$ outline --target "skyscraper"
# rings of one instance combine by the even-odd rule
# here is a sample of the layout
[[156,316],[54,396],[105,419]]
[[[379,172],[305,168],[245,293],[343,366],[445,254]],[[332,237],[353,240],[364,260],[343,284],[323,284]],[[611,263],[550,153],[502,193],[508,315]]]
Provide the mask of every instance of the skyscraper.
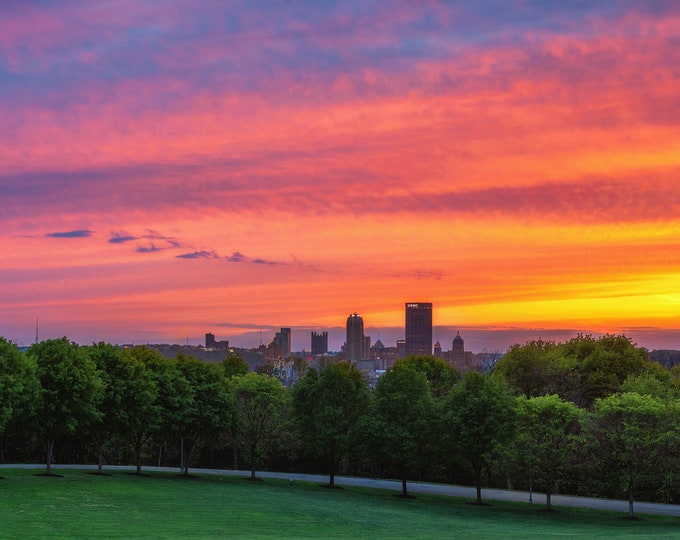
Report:
[[465,361],[465,356],[464,341],[459,332],[457,332],[452,342],[451,361],[456,367],[461,368]]
[[432,355],[432,303],[424,303],[405,303],[405,326],[406,356],[417,355]]
[[312,330],[311,335],[311,354],[314,355],[326,354],[328,351],[328,332],[325,331],[321,333],[318,333]]
[[354,363],[359,362],[363,359],[364,347],[364,327],[362,317],[355,313],[353,313],[347,318],[346,329],[346,347],[345,351],[347,360]]
[[291,353],[291,328],[281,328],[279,332],[276,333],[273,343],[279,348],[279,354],[281,358],[286,359],[290,357]]

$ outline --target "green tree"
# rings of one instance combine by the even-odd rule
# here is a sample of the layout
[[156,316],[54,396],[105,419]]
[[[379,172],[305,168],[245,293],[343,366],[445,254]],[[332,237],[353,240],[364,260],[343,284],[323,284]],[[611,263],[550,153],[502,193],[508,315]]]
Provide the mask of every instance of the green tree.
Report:
[[313,368],[308,370],[304,377],[297,382],[292,390],[292,400],[294,416],[299,428],[299,433],[306,453],[323,458],[329,472],[329,487],[335,487],[334,478],[341,460],[349,450],[354,430],[360,417],[367,412],[370,396],[367,385],[358,369],[350,362],[338,362],[330,364],[320,372]]
[[501,447],[512,440],[514,433],[515,402],[504,381],[474,372],[468,372],[444,401],[441,417],[447,436],[445,440],[451,454],[456,453],[468,462],[474,475],[477,493],[476,504],[482,504],[481,495],[482,478],[495,459]]
[[155,388],[153,400],[141,399],[137,413],[128,416],[127,435],[134,449],[135,455],[136,474],[142,474],[142,454],[144,447],[156,437],[161,440],[165,440],[169,437],[178,436],[183,412],[193,404],[193,396],[188,382],[177,368],[176,364],[165,359],[159,352],[144,346],[140,346],[125,350],[125,355],[129,357],[139,371],[140,383],[145,387],[147,375],[151,382],[149,386]]
[[446,362],[433,356],[411,356],[406,358],[397,360],[394,365],[403,365],[416,371],[424,374],[428,382],[433,399],[438,399],[448,395],[451,390],[460,379],[460,375],[456,369]]
[[627,494],[629,506],[629,517],[634,517],[634,492],[641,478],[657,468],[655,460],[650,458],[655,455],[662,436],[662,428],[666,409],[661,399],[648,395],[641,395],[633,392],[616,394],[596,401],[590,426],[591,441],[597,445],[596,453],[601,459],[600,464],[607,474],[619,480],[623,485]]
[[244,375],[249,372],[249,366],[239,354],[230,354],[225,357],[222,364],[224,375],[227,379],[240,375]]
[[402,483],[402,496],[407,497],[407,480],[410,474],[421,466],[433,424],[434,405],[428,382],[424,374],[404,364],[396,365],[382,375],[376,385],[371,412],[362,419],[362,431],[372,452],[397,470]]
[[103,395],[104,385],[97,372],[95,364],[77,344],[70,342],[65,338],[48,340],[35,344],[29,348],[28,354],[35,362],[37,367],[36,372],[40,385],[39,396],[36,409],[39,420],[39,427],[46,445],[46,474],[50,475],[54,453],[54,444],[58,437],[72,434],[77,430],[82,430],[89,424],[97,420],[101,414],[97,407]]
[[236,440],[240,447],[246,452],[251,468],[251,479],[256,480],[256,470],[281,435],[284,427],[289,417],[289,397],[279,380],[265,375],[250,372],[244,375],[233,378],[231,383],[236,402],[236,419],[235,430]]
[[528,342],[523,345],[514,344],[493,368],[493,378],[501,377],[505,380],[511,390],[518,395],[523,395],[529,398],[539,396],[548,395],[559,392],[563,386],[563,380],[568,371],[563,364],[561,356],[561,346],[549,341],[538,340]]
[[14,420],[27,421],[32,413],[32,408],[38,395],[39,384],[36,375],[36,366],[33,360],[19,351],[15,344],[0,337],[0,462],[4,461],[4,436],[6,428]]
[[98,449],[98,472],[103,473],[103,452],[105,444],[115,435],[135,441],[136,456],[141,450],[141,442],[136,440],[136,434],[151,427],[156,428],[160,412],[154,403],[158,394],[156,386],[144,364],[133,356],[112,345],[100,342],[84,349],[94,362],[105,385],[103,396],[99,404],[100,417],[93,423],[92,430]]
[[187,381],[193,398],[183,409],[179,426],[182,439],[184,475],[188,475],[191,452],[200,443],[204,443],[211,439],[216,439],[219,435],[230,427],[233,421],[234,409],[233,396],[229,391],[221,370],[215,365],[209,364],[180,353],[176,360],[176,366],[180,373]]
[[566,472],[576,445],[582,441],[579,435],[581,410],[572,403],[564,401],[556,395],[527,398],[521,395],[517,400],[517,431],[516,448],[518,459],[528,466],[532,480],[543,486],[546,492],[546,508],[551,511],[551,496],[557,484]]
[[597,339],[587,336],[579,336],[564,344],[562,348],[565,357],[573,362],[573,368],[575,380],[571,395],[563,395],[564,398],[574,402],[580,407],[591,408],[597,399],[604,398],[620,391],[623,383],[628,376],[641,374],[650,369],[651,364],[648,360],[646,349],[638,348],[628,337],[621,335],[605,335]]

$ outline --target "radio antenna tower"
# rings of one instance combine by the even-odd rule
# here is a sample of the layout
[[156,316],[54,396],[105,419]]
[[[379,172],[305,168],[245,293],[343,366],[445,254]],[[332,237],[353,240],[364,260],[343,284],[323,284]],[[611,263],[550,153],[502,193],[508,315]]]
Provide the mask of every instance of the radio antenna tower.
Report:
[[39,330],[38,321],[38,317],[36,317],[36,321],[35,338],[35,343],[37,344],[39,341]]

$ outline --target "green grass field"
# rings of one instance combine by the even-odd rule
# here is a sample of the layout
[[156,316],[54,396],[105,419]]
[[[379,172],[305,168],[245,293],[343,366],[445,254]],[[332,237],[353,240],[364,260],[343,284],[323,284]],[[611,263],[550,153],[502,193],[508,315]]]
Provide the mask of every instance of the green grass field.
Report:
[[103,477],[80,471],[56,469],[64,477],[42,477],[33,475],[41,470],[3,470],[0,482],[0,537],[5,538],[382,538],[488,538],[501,539],[552,538],[680,538],[680,521],[674,517],[646,516],[640,522],[622,519],[621,514],[577,509],[566,509],[553,513],[525,504],[495,502],[489,506],[475,507],[460,499],[423,495],[407,500],[392,496],[391,492],[363,488],[325,489],[311,483],[297,482],[291,487],[286,481],[270,480],[252,482],[239,478],[209,476],[185,479],[175,475],[158,473],[142,477],[119,471]]

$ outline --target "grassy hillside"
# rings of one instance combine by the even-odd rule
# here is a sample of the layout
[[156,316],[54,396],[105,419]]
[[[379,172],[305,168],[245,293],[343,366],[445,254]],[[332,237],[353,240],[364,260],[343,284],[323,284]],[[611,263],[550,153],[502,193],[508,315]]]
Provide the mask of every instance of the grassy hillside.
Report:
[[621,514],[567,508],[555,513],[547,513],[537,506],[498,502],[482,507],[471,506],[461,499],[421,495],[414,499],[404,500],[384,491],[356,488],[329,490],[313,484],[272,480],[252,482],[239,478],[210,476],[186,479],[170,474],[153,474],[141,477],[118,471],[111,476],[96,476],[83,471],[57,470],[63,477],[43,477],[33,475],[39,470],[2,470],[5,480],[0,480],[0,538],[211,538],[457,538],[494,539],[559,538],[680,538],[680,522],[674,517],[648,516],[639,522],[622,519]]

